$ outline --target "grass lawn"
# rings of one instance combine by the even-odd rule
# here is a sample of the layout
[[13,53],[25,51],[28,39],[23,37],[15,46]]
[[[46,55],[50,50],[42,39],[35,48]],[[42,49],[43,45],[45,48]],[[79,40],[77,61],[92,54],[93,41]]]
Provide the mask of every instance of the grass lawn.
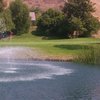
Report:
[[91,45],[100,46],[100,39],[90,38],[84,38],[68,39],[64,39],[48,40],[43,40],[42,37],[35,36],[29,33],[25,34],[24,34],[20,36],[14,36],[12,40],[6,39],[0,40],[0,46],[25,46],[38,49],[39,50],[44,54],[46,55],[57,56],[61,57],[62,56],[66,56],[70,55],[72,56],[77,54],[82,51],[82,49],[87,47],[87,45],[91,46],[93,46]]

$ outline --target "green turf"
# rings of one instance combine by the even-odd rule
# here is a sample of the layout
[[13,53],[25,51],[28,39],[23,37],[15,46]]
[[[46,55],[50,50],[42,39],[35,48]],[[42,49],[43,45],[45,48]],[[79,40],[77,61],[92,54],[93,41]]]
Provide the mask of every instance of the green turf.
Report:
[[66,56],[67,55],[75,55],[82,51],[82,49],[86,47],[88,45],[96,45],[100,46],[99,43],[100,43],[100,39],[90,38],[84,38],[68,39],[64,39],[48,40],[43,40],[42,37],[40,37],[33,35],[29,33],[25,34],[24,34],[20,36],[14,36],[13,39],[9,40],[9,38],[7,39],[0,40],[0,46],[26,46],[39,49],[40,50],[45,54],[50,55]]

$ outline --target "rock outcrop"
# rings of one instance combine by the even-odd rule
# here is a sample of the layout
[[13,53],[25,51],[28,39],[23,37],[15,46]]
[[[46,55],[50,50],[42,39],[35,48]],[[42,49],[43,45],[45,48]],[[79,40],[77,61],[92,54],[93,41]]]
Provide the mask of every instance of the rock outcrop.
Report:
[[[29,8],[34,7],[38,7],[44,10],[47,10],[49,8],[54,8],[58,9],[64,5],[64,3],[68,0],[23,0],[24,3],[28,5]],[[100,18],[100,0],[90,0],[94,3],[95,3],[96,12],[94,14],[95,16]],[[14,1],[15,0],[4,0],[6,4],[6,5],[10,5],[9,4],[10,1]],[[6,3],[6,2],[7,2],[8,3]]]
[[93,3],[95,3],[95,7],[96,13],[95,11],[94,16],[98,17],[100,21],[100,0],[92,0]]
[[[31,7],[38,7],[44,10],[47,10],[49,8],[54,8],[58,9],[64,5],[65,1],[68,1],[66,0],[23,0],[24,3],[28,5],[29,9]],[[95,5],[96,11],[94,14],[95,16],[100,18],[100,0],[90,0],[97,5]]]
[[26,5],[27,3],[28,7],[38,7],[42,9],[43,10],[45,10],[49,8],[54,8],[58,9],[64,5],[65,1],[66,0],[23,0]]

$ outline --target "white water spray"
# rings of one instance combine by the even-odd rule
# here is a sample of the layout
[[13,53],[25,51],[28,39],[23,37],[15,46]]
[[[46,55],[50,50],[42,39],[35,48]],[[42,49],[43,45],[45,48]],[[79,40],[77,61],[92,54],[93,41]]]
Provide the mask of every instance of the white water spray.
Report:
[[[13,48],[15,47],[4,47],[6,48],[1,48],[0,51],[0,57],[1,57],[0,59],[5,59],[1,61],[0,62],[0,82],[8,82],[25,81],[31,81],[39,79],[52,79],[55,77],[53,76],[64,75],[69,75],[74,72],[73,71],[72,69],[63,68],[62,66],[58,66],[47,62],[41,62],[43,61],[37,62],[33,61],[29,61],[26,55],[30,55],[30,51],[32,53],[31,49],[27,48],[17,47]],[[26,57],[27,59],[23,60],[19,60],[17,59],[22,57],[20,56]]]

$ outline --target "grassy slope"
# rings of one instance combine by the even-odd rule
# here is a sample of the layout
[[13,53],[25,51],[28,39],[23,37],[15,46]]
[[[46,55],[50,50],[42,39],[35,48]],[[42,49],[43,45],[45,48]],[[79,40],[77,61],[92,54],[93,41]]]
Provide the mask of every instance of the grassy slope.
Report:
[[84,49],[86,45],[98,45],[99,47],[99,44],[94,44],[96,43],[100,43],[100,39],[89,38],[85,38],[71,39],[60,39],[56,40],[58,39],[54,40],[42,40],[41,37],[34,36],[30,34],[25,34],[21,36],[16,36],[12,38],[14,39],[10,40],[9,39],[1,40],[0,41],[0,46],[28,46],[34,48],[36,48],[42,51],[42,53],[44,53],[46,55],[53,56],[57,56],[61,57],[62,56],[64,57],[70,55],[75,55],[82,51],[83,47]]

